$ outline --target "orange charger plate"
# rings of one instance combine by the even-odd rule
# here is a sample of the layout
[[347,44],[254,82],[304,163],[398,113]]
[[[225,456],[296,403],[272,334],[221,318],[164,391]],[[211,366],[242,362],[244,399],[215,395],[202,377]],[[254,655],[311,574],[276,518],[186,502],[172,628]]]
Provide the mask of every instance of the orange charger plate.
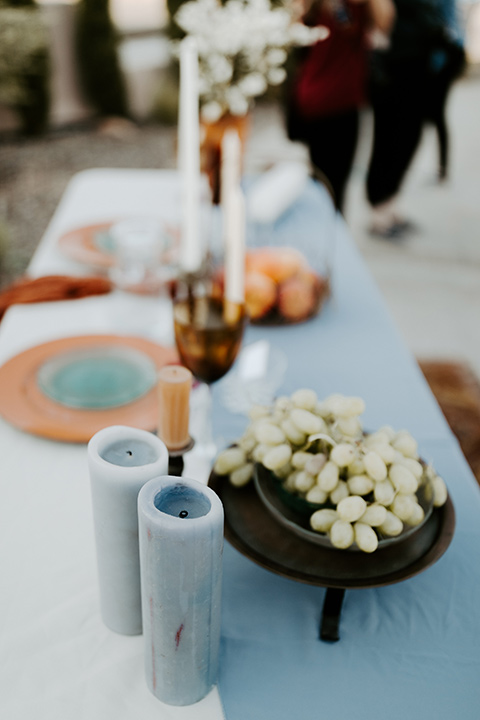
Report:
[[142,338],[110,335],[94,335],[63,338],[48,342],[28,349],[8,360],[0,369],[0,415],[14,426],[31,434],[66,442],[87,443],[98,430],[111,425],[126,425],[149,431],[155,430],[158,419],[158,403],[156,386],[139,398],[119,407],[103,409],[80,409],[68,407],[54,401],[42,393],[37,384],[37,372],[44,363],[60,353],[86,350],[97,347],[113,346],[133,348],[151,358],[159,370],[164,365],[178,362],[178,356],[175,349],[164,347]]
[[59,247],[63,253],[71,259],[81,263],[102,269],[108,269],[113,265],[114,261],[113,253],[109,253],[101,249],[95,241],[97,234],[107,232],[114,223],[110,221],[90,225],[74,229],[66,233],[59,238]]

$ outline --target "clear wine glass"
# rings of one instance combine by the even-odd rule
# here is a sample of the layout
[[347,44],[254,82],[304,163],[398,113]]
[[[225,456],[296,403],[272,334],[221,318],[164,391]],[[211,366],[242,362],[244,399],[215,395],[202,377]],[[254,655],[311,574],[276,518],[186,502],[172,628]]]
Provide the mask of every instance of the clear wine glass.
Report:
[[225,299],[221,283],[215,283],[215,274],[207,276],[182,278],[177,281],[173,294],[173,312],[175,341],[181,361],[202,385],[204,398],[200,437],[196,437],[196,452],[213,459],[216,452],[216,446],[213,439],[212,428],[212,404],[211,385],[225,375],[233,365],[239,352],[242,342],[246,318],[244,304],[234,303]]

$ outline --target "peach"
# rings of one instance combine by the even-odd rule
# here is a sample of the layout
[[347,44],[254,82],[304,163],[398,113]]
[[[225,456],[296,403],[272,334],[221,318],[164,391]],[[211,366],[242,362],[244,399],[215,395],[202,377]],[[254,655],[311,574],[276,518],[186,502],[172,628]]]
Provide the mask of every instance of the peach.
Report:
[[290,322],[299,322],[306,319],[313,314],[316,309],[318,301],[318,277],[312,272],[298,273],[296,276],[288,279],[280,286],[278,296],[278,309],[281,315]]
[[276,285],[272,279],[260,273],[254,272],[247,272],[245,276],[245,302],[247,313],[252,320],[257,320],[263,317],[272,309],[275,304],[277,296],[277,290]]
[[302,269],[306,267],[306,261],[302,253],[294,248],[284,248],[266,247],[248,251],[246,258],[246,265],[247,271],[257,272],[266,275],[277,283],[281,283],[293,276]]

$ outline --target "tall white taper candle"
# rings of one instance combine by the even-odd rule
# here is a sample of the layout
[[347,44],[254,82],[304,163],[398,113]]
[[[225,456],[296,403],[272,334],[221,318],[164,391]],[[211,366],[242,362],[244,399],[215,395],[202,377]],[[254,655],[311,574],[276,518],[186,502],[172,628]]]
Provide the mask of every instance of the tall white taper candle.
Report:
[[245,296],[245,200],[240,186],[232,190],[231,197],[228,201],[229,219],[225,241],[225,299],[229,302],[243,304]]
[[220,197],[225,221],[224,234],[226,235],[229,221],[228,208],[228,204],[235,189],[240,185],[241,175],[241,143],[239,135],[236,130],[227,130],[223,136],[221,150],[221,192]]
[[198,62],[198,54],[196,40],[188,36],[182,40],[180,48],[180,86],[178,132],[178,164],[181,175],[182,193],[182,229],[180,255],[180,264],[183,271],[188,272],[195,272],[201,264],[203,252],[200,229],[200,140],[199,117]]
[[140,489],[149,479],[168,473],[168,451],[164,443],[156,436],[146,431],[124,426],[111,426],[97,432],[88,443],[88,464],[90,477],[100,593],[101,614],[104,622],[110,629],[122,634],[133,635],[142,633],[137,500]]

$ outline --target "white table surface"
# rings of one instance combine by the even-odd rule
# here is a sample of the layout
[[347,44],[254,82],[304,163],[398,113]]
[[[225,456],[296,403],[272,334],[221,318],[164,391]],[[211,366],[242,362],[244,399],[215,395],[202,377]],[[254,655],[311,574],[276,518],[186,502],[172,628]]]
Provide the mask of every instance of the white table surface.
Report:
[[[158,702],[147,690],[143,674],[143,637],[123,637],[108,630],[100,620],[89,485],[85,446],[58,442],[28,435],[0,419],[0,571],[2,579],[0,598],[0,716],[10,720],[66,720],[189,718],[216,720],[223,717],[218,690],[190,708],[172,708]],[[367,402],[364,425],[373,428],[383,424],[408,428],[419,441],[421,455],[434,461],[439,472],[445,474],[457,513],[457,535],[480,544],[480,494],[468,467],[415,362],[402,343],[376,289],[343,224],[337,238],[333,298],[317,320],[284,330],[249,328],[245,342],[265,337],[288,354],[289,366],[282,391],[289,393],[301,385],[315,387],[321,397],[335,391],[363,396]],[[174,171],[129,171],[104,169],[83,172],[73,178],[32,261],[32,275],[55,273],[85,274],[85,269],[65,259],[55,246],[61,233],[74,227],[125,215],[147,213],[171,219],[178,204],[178,181]],[[62,336],[122,331],[117,294],[79,300],[12,307],[0,324],[0,364],[25,348]],[[216,393],[215,429],[226,444],[240,434],[245,424],[245,416],[231,414],[221,407]],[[471,592],[480,589],[479,563],[463,554],[461,559],[471,577]],[[480,701],[479,691],[466,673],[451,694],[463,693]],[[479,610],[471,619],[471,632],[480,636]],[[466,620],[458,638],[460,643],[468,631]],[[198,467],[190,461],[188,475],[194,475]],[[400,718],[395,712],[387,717]]]

